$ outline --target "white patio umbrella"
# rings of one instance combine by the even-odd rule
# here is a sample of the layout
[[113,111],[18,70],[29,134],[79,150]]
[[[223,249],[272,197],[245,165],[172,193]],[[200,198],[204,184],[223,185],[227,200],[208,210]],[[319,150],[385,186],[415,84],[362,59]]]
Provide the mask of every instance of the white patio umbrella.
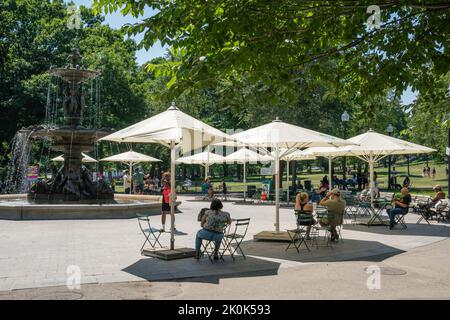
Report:
[[341,148],[335,147],[312,147],[304,150],[303,149],[303,153],[307,155],[311,155],[324,157],[328,159],[329,173],[329,188],[331,191],[333,187],[332,166],[332,162],[334,158],[341,155]]
[[215,153],[209,152],[210,151],[207,151],[199,153],[193,155],[180,158],[176,160],[177,165],[178,164],[182,163],[187,164],[198,164],[204,166],[205,170],[205,178],[209,176],[209,166],[212,164],[221,163],[224,161],[224,157]]
[[273,152],[275,163],[275,171],[276,177],[275,186],[276,220],[275,224],[276,232],[279,232],[279,213],[280,201],[279,165],[280,159],[299,149],[315,146],[341,146],[351,144],[353,142],[348,142],[342,139],[307,129],[283,122],[278,119],[270,123],[239,133],[232,135],[238,140],[250,146],[258,148],[271,148]]
[[[85,163],[94,163],[98,162],[97,160],[84,153],[82,153],[83,159],[82,157],[82,162]],[[51,161],[60,162],[64,162],[64,158],[63,155],[61,155],[52,159],[51,160]]]
[[166,111],[121,130],[100,140],[120,142],[151,143],[159,143],[171,149],[171,182],[172,190],[170,199],[171,215],[171,242],[170,249],[174,250],[174,229],[175,189],[175,175],[176,153],[181,149],[183,153],[203,147],[215,143],[226,141],[235,141],[235,139],[219,130],[212,127],[182,112],[172,102],[172,106]]
[[[376,162],[390,155],[402,155],[413,154],[430,153],[436,151],[436,150],[389,136],[378,133],[370,129],[369,131],[349,139],[347,140],[355,144],[339,148],[332,153],[338,156],[355,156],[369,163],[370,173],[370,186],[373,191],[374,187],[374,166]],[[371,192],[371,204],[373,208],[373,192]]]
[[246,198],[246,189],[247,185],[246,182],[247,168],[246,166],[247,162],[253,162],[255,163],[260,162],[273,161],[273,157],[271,155],[258,153],[252,150],[246,148],[242,148],[237,151],[228,155],[224,159],[226,163],[239,163],[243,164],[243,172],[244,194],[244,201]]
[[[135,152],[131,150],[131,151],[126,152],[109,157],[100,160],[100,161],[109,162],[119,162],[127,164],[129,167],[129,173],[131,177],[133,173],[133,165],[144,162],[161,162],[161,160],[152,157],[139,153]],[[131,187],[130,189],[130,195],[131,193]]]
[[[286,153],[288,154],[280,159],[286,161],[287,181],[286,179],[287,185],[287,202],[289,203],[290,199],[289,198],[289,181],[290,183],[289,174],[289,169],[290,161],[299,161],[310,160],[314,160],[317,158],[313,155],[304,153],[305,152],[301,150],[297,150],[290,153]],[[285,150],[282,150],[281,153],[285,153]]]

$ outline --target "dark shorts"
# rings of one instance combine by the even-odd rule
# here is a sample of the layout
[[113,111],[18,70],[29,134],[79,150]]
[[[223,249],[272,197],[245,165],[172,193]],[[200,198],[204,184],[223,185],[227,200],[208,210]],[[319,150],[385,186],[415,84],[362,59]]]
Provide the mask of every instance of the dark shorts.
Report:
[[136,187],[136,191],[139,192],[143,192],[144,190],[144,184],[138,184]]
[[299,225],[306,226],[311,226],[317,223],[316,222],[313,218],[311,221],[305,222],[299,222]]
[[168,203],[162,203],[162,211],[170,211],[170,204]]

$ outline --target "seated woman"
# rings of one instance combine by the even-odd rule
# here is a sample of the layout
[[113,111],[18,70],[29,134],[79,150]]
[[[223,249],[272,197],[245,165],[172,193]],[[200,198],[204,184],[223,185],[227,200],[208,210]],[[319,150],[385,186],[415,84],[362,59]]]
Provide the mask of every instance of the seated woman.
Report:
[[[308,193],[304,192],[300,192],[302,193],[298,193],[296,197],[295,208],[296,211],[301,211],[303,215],[304,214],[309,214],[312,216],[313,211],[313,207],[311,203],[309,201],[309,197]],[[301,225],[305,225],[307,226],[306,231],[306,240],[311,240],[310,236],[311,226],[315,224],[317,222],[313,219],[308,223],[298,223]]]
[[439,201],[443,199],[445,199],[445,194],[443,191],[441,186],[440,185],[436,185],[433,189],[436,193],[434,197],[431,200],[431,207],[433,207],[434,208]]
[[223,231],[226,225],[231,223],[231,218],[229,212],[222,211],[223,205],[219,199],[215,199],[211,202],[210,209],[205,212],[201,219],[201,225],[202,229],[197,232],[195,244],[195,249],[196,251],[195,258],[198,259],[200,258],[201,246],[202,240],[209,240],[214,241],[215,245],[214,256],[214,260],[218,260],[218,253],[222,240],[224,236]]
[[370,199],[370,190],[369,185],[366,185],[363,191],[359,194],[358,199],[361,201],[369,201]]
[[411,184],[411,182],[409,176],[406,176],[403,182],[403,188],[409,188]]
[[317,194],[323,197],[325,196],[329,188],[329,184],[327,180],[322,180],[318,190],[316,190],[316,194]]

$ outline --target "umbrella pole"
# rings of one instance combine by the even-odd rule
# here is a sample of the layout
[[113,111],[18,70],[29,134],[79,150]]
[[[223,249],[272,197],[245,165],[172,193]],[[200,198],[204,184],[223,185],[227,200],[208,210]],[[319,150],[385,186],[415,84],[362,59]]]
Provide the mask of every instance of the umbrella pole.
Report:
[[369,161],[370,179],[370,183],[371,201],[371,207],[373,210],[374,206],[374,169],[374,161],[371,157]]
[[130,189],[129,193],[131,196],[132,192],[132,188],[133,180],[132,172],[133,164],[131,161],[129,165],[129,171],[130,169],[129,173],[130,185]]
[[287,175],[287,203],[289,203],[289,163],[290,163],[287,159],[286,163]]
[[276,179],[275,184],[275,196],[276,216],[276,220],[275,224],[276,232],[280,232],[279,223],[279,211],[280,201],[279,203],[280,197],[279,191],[280,187],[280,176],[279,178],[280,173],[279,152],[280,152],[279,147],[276,147],[275,162],[275,175]]
[[205,169],[205,175],[207,179],[209,176],[209,159],[210,151],[210,147],[208,144],[207,149],[207,161]]
[[333,182],[332,171],[332,157],[328,157],[329,163],[329,186],[330,186],[329,190],[331,191],[333,189],[332,180]]
[[243,174],[244,190],[244,201],[246,201],[246,191],[247,187],[246,180],[246,162],[244,159],[243,166]]
[[175,206],[175,142],[171,141],[170,147],[171,151],[171,170],[170,181],[171,185],[170,204],[171,228],[170,250],[174,250],[174,245],[175,241],[174,236],[175,226],[174,228],[175,220],[174,212]]

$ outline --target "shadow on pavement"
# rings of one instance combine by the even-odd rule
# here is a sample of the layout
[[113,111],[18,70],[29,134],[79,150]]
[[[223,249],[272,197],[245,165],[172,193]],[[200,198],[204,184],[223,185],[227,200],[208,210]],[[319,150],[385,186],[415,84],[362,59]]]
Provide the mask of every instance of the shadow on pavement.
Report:
[[229,256],[224,256],[225,260],[211,263],[209,259],[205,257],[199,260],[192,258],[168,261],[161,260],[154,258],[144,258],[129,266],[122,270],[123,271],[148,281],[170,281],[175,280],[178,282],[186,281],[187,282],[200,282],[218,284],[220,279],[246,277],[262,276],[277,275],[280,263],[249,257],[245,260],[240,256],[236,257],[235,263]]
[[348,230],[364,232],[388,235],[418,236],[445,237],[450,237],[450,228],[443,223],[439,223],[433,222],[429,225],[425,222],[419,224],[413,223],[407,223],[407,229],[402,229],[398,224],[391,230],[386,226],[372,226],[368,227],[367,225],[356,225],[348,224],[344,225],[344,230]]
[[250,255],[256,257],[278,259],[304,263],[323,262],[360,261],[372,261],[379,262],[385,259],[396,255],[405,252],[405,251],[386,245],[376,241],[367,241],[348,239],[344,239],[344,242],[339,242],[333,243],[331,247],[327,247],[325,243],[321,237],[318,241],[319,247],[313,246],[308,240],[309,253],[304,244],[301,245],[299,254],[292,245],[286,252],[288,242],[252,241],[252,240],[243,242],[242,247],[246,255]]

